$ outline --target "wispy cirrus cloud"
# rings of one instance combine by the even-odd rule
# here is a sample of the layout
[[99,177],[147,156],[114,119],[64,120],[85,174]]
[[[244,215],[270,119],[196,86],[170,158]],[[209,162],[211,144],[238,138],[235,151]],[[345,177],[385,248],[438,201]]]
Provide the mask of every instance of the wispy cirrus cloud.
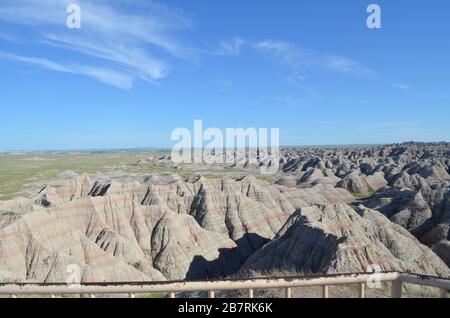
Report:
[[275,59],[282,64],[289,68],[292,74],[290,78],[295,78],[301,80],[306,78],[306,73],[312,71],[321,71],[339,73],[353,76],[371,78],[376,77],[377,73],[369,68],[364,66],[358,62],[341,56],[323,52],[299,47],[295,44],[288,42],[272,40],[263,40],[252,45],[260,52]]
[[219,42],[219,49],[214,53],[218,55],[232,56],[236,56],[240,55],[241,51],[241,47],[246,43],[243,39],[239,37],[236,37],[231,40]]
[[412,86],[400,83],[396,83],[398,84],[393,84],[392,87],[405,90],[412,89]]
[[[193,54],[193,50],[176,38],[176,32],[191,28],[191,21],[183,12],[167,8],[152,1],[147,2],[133,1],[78,0],[81,10],[81,29],[68,29],[66,25],[67,13],[65,8],[74,1],[68,0],[4,0],[0,9],[0,21],[21,26],[29,31],[32,36],[28,41],[52,47],[56,50],[71,51],[79,54],[79,59],[72,55],[71,62],[67,60],[21,56],[10,53],[10,57],[15,55],[15,60],[38,65],[37,61],[47,61],[39,66],[59,71],[85,75],[109,84],[123,88],[132,87],[134,81],[138,79],[153,83],[169,75],[170,68],[167,60],[184,58]],[[97,67],[100,61],[105,66],[101,68]],[[57,68],[47,67],[55,65],[62,66]]]
[[124,68],[137,77],[145,81],[150,82],[161,79],[167,76],[169,72],[169,67],[166,62],[153,57],[143,48],[128,45],[107,39],[100,39],[95,43],[91,40],[85,38],[77,37],[59,36],[52,34],[44,34],[42,42],[53,47],[75,51],[96,58],[112,62],[114,66]]
[[71,64],[63,64],[43,58],[29,57],[17,55],[6,52],[0,51],[0,58],[7,59],[15,61],[34,65],[42,68],[66,73],[82,75],[90,77],[107,84],[124,89],[130,89],[133,85],[133,77],[124,73],[113,70],[112,69],[95,67],[94,66]]
[[[369,68],[354,60],[340,56],[315,50],[303,48],[293,43],[277,40],[264,40],[260,41],[248,40],[244,40],[240,37],[236,37],[231,40],[222,41],[214,48],[207,53],[211,54],[225,56],[237,56],[243,54],[243,51],[256,53],[262,56],[268,56],[288,69],[289,74],[285,77],[287,82],[301,89],[310,97],[317,98],[321,97],[315,89],[305,84],[308,77],[314,72],[337,73],[356,77],[369,78],[375,78],[378,74]],[[285,100],[288,104],[292,104],[292,100],[290,101]]]

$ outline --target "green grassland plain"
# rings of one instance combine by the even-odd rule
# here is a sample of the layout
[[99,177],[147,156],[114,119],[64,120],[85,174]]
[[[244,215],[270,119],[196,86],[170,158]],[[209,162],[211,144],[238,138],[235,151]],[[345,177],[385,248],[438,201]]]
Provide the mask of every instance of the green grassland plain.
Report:
[[145,167],[136,164],[138,160],[144,156],[143,154],[131,153],[20,153],[18,154],[0,154],[0,200],[5,200],[9,199],[22,190],[24,185],[36,182],[41,182],[58,178],[61,173],[67,171],[72,171],[78,173],[90,173],[116,171],[131,172],[153,173],[157,172],[162,173],[171,171],[162,167],[149,166]]
[[[23,190],[28,186],[34,184],[45,184],[47,181],[65,179],[60,175],[65,172],[73,172],[79,174],[86,173],[90,174],[101,173],[107,174],[116,172],[127,174],[147,175],[156,174],[178,174],[182,179],[195,175],[202,175],[207,178],[214,179],[225,177],[233,173],[233,169],[225,167],[203,169],[195,165],[181,165],[175,168],[168,164],[155,162],[140,164],[140,160],[145,158],[168,154],[167,150],[151,150],[139,151],[96,151],[62,152],[0,153],[0,201],[8,200],[18,196],[27,196],[28,192]],[[251,174],[260,179],[273,183],[277,177],[264,175],[248,171],[241,171],[237,174]]]

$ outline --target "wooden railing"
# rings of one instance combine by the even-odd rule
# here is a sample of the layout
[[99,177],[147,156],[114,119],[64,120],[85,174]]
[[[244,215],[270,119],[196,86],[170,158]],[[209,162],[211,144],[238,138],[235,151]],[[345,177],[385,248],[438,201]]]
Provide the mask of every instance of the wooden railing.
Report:
[[45,295],[54,299],[58,295],[87,295],[92,299],[98,294],[126,294],[131,298],[135,298],[136,294],[144,294],[161,293],[168,294],[170,298],[175,298],[177,293],[186,292],[208,292],[208,298],[214,298],[217,291],[246,290],[248,298],[254,298],[254,290],[281,288],[285,289],[285,298],[292,298],[292,288],[303,287],[322,287],[322,298],[329,298],[329,286],[359,285],[359,297],[364,299],[366,283],[376,280],[381,283],[391,283],[391,298],[402,298],[403,284],[409,284],[439,288],[441,298],[446,298],[450,289],[450,280],[442,278],[407,273],[391,272],[373,274],[366,273],[295,277],[238,279],[206,281],[183,281],[161,282],[93,283],[85,283],[75,286],[59,283],[44,283],[40,284],[26,283],[0,284],[0,295],[7,295],[14,298],[25,295]]

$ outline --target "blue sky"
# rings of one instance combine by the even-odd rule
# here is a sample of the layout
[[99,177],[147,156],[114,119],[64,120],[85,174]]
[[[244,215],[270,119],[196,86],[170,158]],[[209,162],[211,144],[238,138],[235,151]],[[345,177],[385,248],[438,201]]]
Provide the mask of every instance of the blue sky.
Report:
[[[194,119],[202,119],[205,127],[235,127],[280,128],[280,142],[285,145],[354,144],[450,140],[450,44],[448,40],[450,3],[446,0],[423,1],[297,0],[226,0],[175,0],[162,2],[138,0],[97,0],[2,0],[0,6],[0,36],[1,100],[0,150],[160,147],[171,147],[170,132],[177,127],[193,128]],[[369,30],[366,25],[366,7],[375,1],[382,8],[382,30]],[[66,28],[66,6],[75,2],[81,6],[81,29]]]

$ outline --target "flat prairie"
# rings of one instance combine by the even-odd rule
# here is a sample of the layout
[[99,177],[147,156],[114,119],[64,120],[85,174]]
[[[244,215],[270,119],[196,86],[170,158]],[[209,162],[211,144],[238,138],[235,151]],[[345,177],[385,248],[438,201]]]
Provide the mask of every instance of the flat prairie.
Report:
[[144,167],[137,164],[138,160],[144,155],[141,153],[130,152],[104,153],[81,153],[40,153],[6,154],[0,155],[0,200],[7,200],[22,194],[26,194],[28,186],[51,180],[57,183],[60,180],[73,177],[73,174],[90,173],[97,173],[120,172],[135,173],[140,172],[144,173],[165,172],[170,172],[170,168],[157,167],[149,165]]

